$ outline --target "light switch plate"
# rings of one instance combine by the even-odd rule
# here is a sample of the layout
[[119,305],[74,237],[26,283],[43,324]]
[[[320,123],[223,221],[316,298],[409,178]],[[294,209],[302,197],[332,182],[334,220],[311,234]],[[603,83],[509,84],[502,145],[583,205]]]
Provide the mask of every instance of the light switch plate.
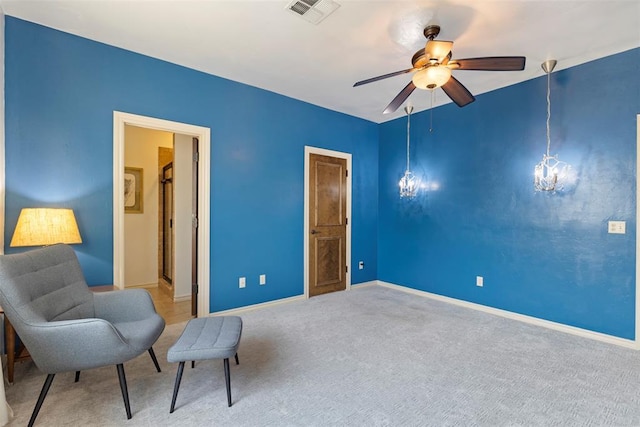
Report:
[[626,234],[626,221],[608,221],[608,233],[613,234]]

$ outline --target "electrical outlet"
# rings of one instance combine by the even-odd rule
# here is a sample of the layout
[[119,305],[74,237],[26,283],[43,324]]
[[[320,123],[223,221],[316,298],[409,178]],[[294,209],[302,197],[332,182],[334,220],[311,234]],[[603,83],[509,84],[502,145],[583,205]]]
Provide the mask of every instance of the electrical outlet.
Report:
[[239,288],[245,288],[246,286],[246,278],[244,277],[240,277],[239,280]]
[[364,262],[362,261],[361,260],[358,264],[358,268],[361,270],[365,269],[364,268]]
[[266,274],[261,274],[259,277],[259,284],[261,285],[265,285],[266,283]]
[[477,276],[476,279],[476,286],[481,287],[483,287],[483,277],[481,276]]

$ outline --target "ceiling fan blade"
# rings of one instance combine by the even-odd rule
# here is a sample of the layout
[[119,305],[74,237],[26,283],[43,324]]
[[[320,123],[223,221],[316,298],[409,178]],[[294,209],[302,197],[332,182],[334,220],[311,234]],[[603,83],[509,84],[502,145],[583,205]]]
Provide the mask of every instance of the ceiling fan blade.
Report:
[[469,92],[467,88],[460,83],[455,77],[451,76],[447,82],[442,87],[443,91],[460,107],[462,107],[474,101],[475,101],[475,97]]
[[525,67],[526,58],[522,56],[505,56],[501,57],[485,57],[462,59],[457,59],[452,61],[458,64],[458,69],[465,70],[497,71],[519,71],[524,69]]
[[449,41],[442,41],[430,40],[426,42],[425,51],[425,55],[427,59],[436,59],[439,64],[447,57],[453,46],[453,42]]
[[414,81],[410,81],[408,85],[397,95],[385,109],[382,114],[388,114],[396,111],[405,101],[416,88],[413,82]]
[[416,71],[420,68],[412,68],[408,69],[394,72],[379,76],[357,82],[352,86],[355,87],[374,82],[391,77],[397,76],[398,75],[405,74],[411,72]]

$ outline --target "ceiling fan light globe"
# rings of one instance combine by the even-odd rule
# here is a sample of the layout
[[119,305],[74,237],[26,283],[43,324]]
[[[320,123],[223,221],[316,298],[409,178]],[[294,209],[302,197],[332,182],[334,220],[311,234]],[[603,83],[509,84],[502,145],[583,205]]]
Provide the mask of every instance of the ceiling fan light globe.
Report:
[[423,70],[418,71],[413,75],[412,80],[416,87],[422,89],[434,89],[443,85],[451,78],[451,71],[448,67],[437,65],[434,66],[430,66]]
[[425,55],[428,60],[433,60],[437,62],[441,62],[448,56],[451,51],[454,42],[448,41],[443,41],[429,40],[425,46]]

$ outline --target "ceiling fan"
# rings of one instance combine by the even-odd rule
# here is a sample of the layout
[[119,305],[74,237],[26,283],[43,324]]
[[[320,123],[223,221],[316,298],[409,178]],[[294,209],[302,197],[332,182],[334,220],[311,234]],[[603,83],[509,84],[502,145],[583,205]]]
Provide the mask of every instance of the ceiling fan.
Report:
[[414,72],[412,80],[391,102],[382,113],[386,114],[392,113],[400,107],[416,88],[433,90],[440,87],[460,108],[474,101],[475,97],[456,78],[451,75],[451,70],[510,71],[519,71],[524,69],[526,58],[522,56],[502,56],[474,58],[451,60],[453,41],[438,41],[434,40],[440,32],[440,25],[428,25],[423,32],[427,40],[426,46],[415,53],[412,58],[412,68],[391,73],[356,82],[354,87],[374,82],[410,72]]

